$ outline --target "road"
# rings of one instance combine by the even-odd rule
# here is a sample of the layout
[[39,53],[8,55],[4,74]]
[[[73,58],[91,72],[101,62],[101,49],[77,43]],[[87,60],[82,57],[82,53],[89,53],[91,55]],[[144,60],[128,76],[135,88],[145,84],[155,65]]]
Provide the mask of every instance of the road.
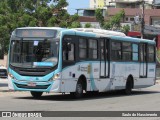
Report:
[[[51,94],[44,93],[41,99],[37,100],[32,98],[29,92],[0,92],[0,110],[7,111],[160,111],[160,84],[156,85],[148,88],[142,89],[133,90],[133,94],[128,96],[122,94],[124,93],[117,91],[104,93],[94,94],[85,94],[83,99],[76,100],[72,98],[71,98],[69,94],[64,95],[60,94],[50,93]],[[148,119],[158,120],[158,118],[150,118]]]
[[[73,99],[68,95],[66,95],[51,93],[50,94],[44,93],[41,99],[37,100],[32,98],[29,92],[6,92],[8,88],[7,87],[7,80],[5,79],[1,79],[0,82],[0,111],[160,111],[160,80],[158,80],[158,83],[154,86],[147,88],[134,90],[132,95],[128,96],[124,95],[120,92],[110,92],[91,95],[92,94],[88,95],[85,94],[83,99],[77,100]],[[113,117],[115,118],[110,118],[108,119],[119,120],[140,120],[160,120],[160,118],[156,117],[144,117],[138,118],[130,117],[124,118],[126,117],[119,117],[121,118]],[[105,120],[107,119],[102,117],[98,118],[92,118],[90,117],[91,120],[96,119]],[[70,120],[74,119],[74,117],[66,117]],[[65,118],[61,117],[59,118],[55,118],[61,120]],[[84,119],[83,116],[82,118],[78,118],[79,120]]]

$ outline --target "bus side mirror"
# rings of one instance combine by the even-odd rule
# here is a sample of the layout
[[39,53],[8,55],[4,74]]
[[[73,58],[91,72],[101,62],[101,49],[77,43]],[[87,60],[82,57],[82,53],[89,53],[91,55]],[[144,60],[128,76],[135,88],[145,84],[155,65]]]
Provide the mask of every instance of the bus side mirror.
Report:
[[0,59],[4,59],[4,50],[2,49],[0,49]]

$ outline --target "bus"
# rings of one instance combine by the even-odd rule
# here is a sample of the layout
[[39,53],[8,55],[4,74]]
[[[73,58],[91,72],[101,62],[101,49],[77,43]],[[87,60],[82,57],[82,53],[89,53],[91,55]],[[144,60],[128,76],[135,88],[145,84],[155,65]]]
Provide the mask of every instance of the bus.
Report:
[[116,90],[123,90],[127,94],[131,94],[132,89],[149,87],[155,84],[156,63],[155,42],[151,40],[137,38],[127,37],[124,33],[105,30],[87,28],[67,29],[53,27],[25,27],[23,28],[18,28],[13,31],[10,39],[9,60],[8,65],[8,69],[9,89],[17,91],[30,91],[31,95],[35,98],[40,98],[44,92],[51,93],[69,93],[76,98],[81,98],[84,93],[101,92]]

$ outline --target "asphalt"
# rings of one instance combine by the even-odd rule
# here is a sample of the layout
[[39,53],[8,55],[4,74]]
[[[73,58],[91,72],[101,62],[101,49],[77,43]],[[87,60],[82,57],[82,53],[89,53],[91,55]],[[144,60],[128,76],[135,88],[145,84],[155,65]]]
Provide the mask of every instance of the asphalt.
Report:
[[[1,79],[0,77],[0,92],[15,92],[13,90],[9,90],[8,87],[8,79]],[[156,84],[159,84],[160,86],[160,78],[159,78],[156,80]]]

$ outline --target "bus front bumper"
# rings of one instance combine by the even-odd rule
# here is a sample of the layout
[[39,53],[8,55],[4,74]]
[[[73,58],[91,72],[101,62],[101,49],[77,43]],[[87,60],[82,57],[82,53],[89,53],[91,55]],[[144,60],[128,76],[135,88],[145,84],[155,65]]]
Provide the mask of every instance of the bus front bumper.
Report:
[[8,86],[10,90],[19,91],[30,91],[45,92],[61,92],[60,89],[61,80],[57,80],[50,82],[36,82],[32,81],[34,82],[30,81],[17,81],[10,78],[8,80]]

